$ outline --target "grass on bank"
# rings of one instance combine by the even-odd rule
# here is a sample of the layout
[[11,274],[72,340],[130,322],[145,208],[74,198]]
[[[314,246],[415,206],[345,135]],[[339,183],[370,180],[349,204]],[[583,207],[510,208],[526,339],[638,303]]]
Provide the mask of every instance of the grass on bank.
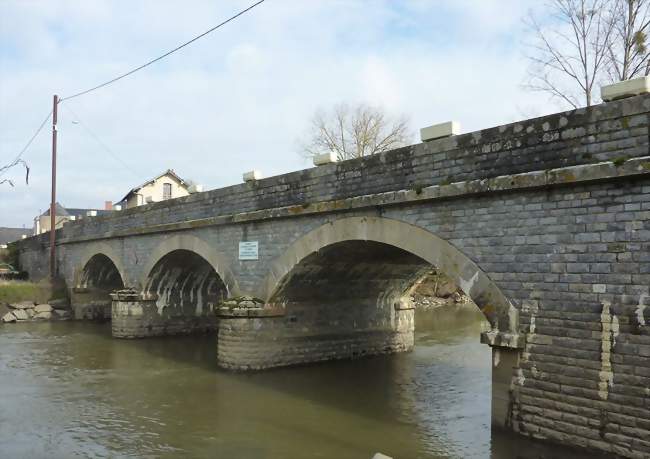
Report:
[[65,298],[65,288],[55,287],[48,281],[33,282],[17,280],[0,280],[0,303],[14,303],[24,301],[34,301],[37,303],[46,303],[52,299]]

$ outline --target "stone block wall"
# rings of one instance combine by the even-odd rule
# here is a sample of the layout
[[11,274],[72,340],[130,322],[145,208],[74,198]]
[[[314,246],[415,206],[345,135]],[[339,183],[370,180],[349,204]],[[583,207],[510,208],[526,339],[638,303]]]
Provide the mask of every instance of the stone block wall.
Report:
[[[117,212],[106,216],[92,217],[66,224],[57,237],[61,240],[78,240],[83,237],[116,234],[121,231],[172,223],[294,205],[308,206],[322,201],[337,200],[395,190],[416,190],[428,186],[591,163],[600,161],[648,155],[648,113],[650,109],[650,96],[639,96],[589,108],[575,110],[406,147],[378,155],[300,171]],[[47,246],[47,233],[37,238]]]
[[137,296],[125,298],[120,298],[124,295],[116,294],[112,304],[112,317],[111,322],[112,336],[116,338],[143,338],[157,336],[179,335],[210,332],[216,329],[217,320],[216,315],[202,316],[181,315],[171,316],[159,313],[155,299],[144,299]]
[[400,312],[400,326],[395,329],[373,330],[359,330],[335,333],[332,329],[329,334],[319,330],[303,332],[285,317],[265,318],[221,318],[218,329],[217,351],[219,367],[236,370],[257,370],[275,367],[316,362],[320,361],[358,358],[366,356],[402,352],[411,350],[413,346],[413,310]]

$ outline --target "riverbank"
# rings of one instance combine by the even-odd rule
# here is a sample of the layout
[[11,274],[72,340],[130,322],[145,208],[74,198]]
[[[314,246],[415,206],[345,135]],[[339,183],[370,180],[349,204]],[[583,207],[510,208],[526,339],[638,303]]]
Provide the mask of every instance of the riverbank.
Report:
[[470,298],[447,276],[443,273],[435,270],[434,269],[418,282],[411,292],[411,299],[415,308],[422,310],[427,310],[456,305],[461,306],[469,304],[473,304]]
[[12,280],[11,281],[3,280],[0,284],[0,323],[7,323],[49,320],[66,320],[72,317],[69,305],[69,301],[66,296],[65,289],[45,281],[37,283],[33,282]]

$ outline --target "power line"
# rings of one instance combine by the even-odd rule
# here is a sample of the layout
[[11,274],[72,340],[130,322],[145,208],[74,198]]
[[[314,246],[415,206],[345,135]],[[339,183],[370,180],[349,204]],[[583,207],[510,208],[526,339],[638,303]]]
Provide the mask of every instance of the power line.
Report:
[[135,177],[140,178],[140,175],[126,163],[93,132],[84,122],[82,122],[78,114],[71,107],[69,103],[61,105],[67,110],[75,117],[77,122],[98,144],[118,162],[133,174]]
[[[64,98],[59,99],[59,103],[67,100],[81,96],[111,84],[141,70],[150,65],[174,53],[223,26],[251,10],[266,0],[260,0],[250,6],[224,21],[201,34],[158,57],[147,62],[140,66],[101,84],[83,91]],[[27,150],[43,128],[52,115],[52,111],[50,111],[47,116],[27,143],[14,160],[2,169],[0,169],[0,178],[13,166],[17,164],[22,156]],[[84,125],[80,123],[92,136],[110,152],[110,149],[103,144],[99,138],[95,135]],[[122,161],[114,155],[121,163]]]
[[266,0],[260,0],[224,21],[201,34],[186,42],[169,51],[164,54],[149,61],[144,64],[112,79],[96,86],[70,96],[65,97],[60,100],[61,102],[67,100],[81,96],[111,84],[141,70],[150,65],[174,53],[223,26],[251,10],[265,1]]
[[39,126],[36,131],[27,143],[19,153],[14,160],[4,167],[0,172],[0,177],[2,177],[10,168],[19,163],[21,157],[25,153],[32,143],[36,138],[50,118],[52,114],[52,111],[50,111],[47,116]]

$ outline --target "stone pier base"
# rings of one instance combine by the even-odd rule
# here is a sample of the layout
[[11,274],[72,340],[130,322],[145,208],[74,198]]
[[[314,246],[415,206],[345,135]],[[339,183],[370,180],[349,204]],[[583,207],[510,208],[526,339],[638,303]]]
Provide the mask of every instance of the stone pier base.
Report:
[[107,296],[104,292],[99,292],[84,288],[73,288],[71,294],[71,306],[75,320],[82,320],[105,321],[111,320],[111,298]]
[[131,290],[125,290],[112,293],[112,336],[118,338],[140,338],[169,335],[188,334],[199,332],[213,331],[216,327],[216,319],[214,315],[204,316],[175,315],[168,311],[159,311],[156,296],[146,296]]
[[513,378],[516,378],[521,354],[524,344],[524,338],[520,335],[492,331],[481,334],[481,342],[492,347],[492,418],[492,427],[511,429],[512,422],[513,406],[515,397],[513,392],[514,384]]
[[224,368],[236,370],[256,370],[330,360],[359,358],[366,356],[411,351],[414,343],[413,322],[413,310],[396,311],[395,328],[386,330],[366,329],[340,331],[313,327],[298,327],[291,319],[286,317],[282,308],[276,308],[266,305],[259,305],[248,308],[219,308],[219,321],[217,351],[218,365]]

